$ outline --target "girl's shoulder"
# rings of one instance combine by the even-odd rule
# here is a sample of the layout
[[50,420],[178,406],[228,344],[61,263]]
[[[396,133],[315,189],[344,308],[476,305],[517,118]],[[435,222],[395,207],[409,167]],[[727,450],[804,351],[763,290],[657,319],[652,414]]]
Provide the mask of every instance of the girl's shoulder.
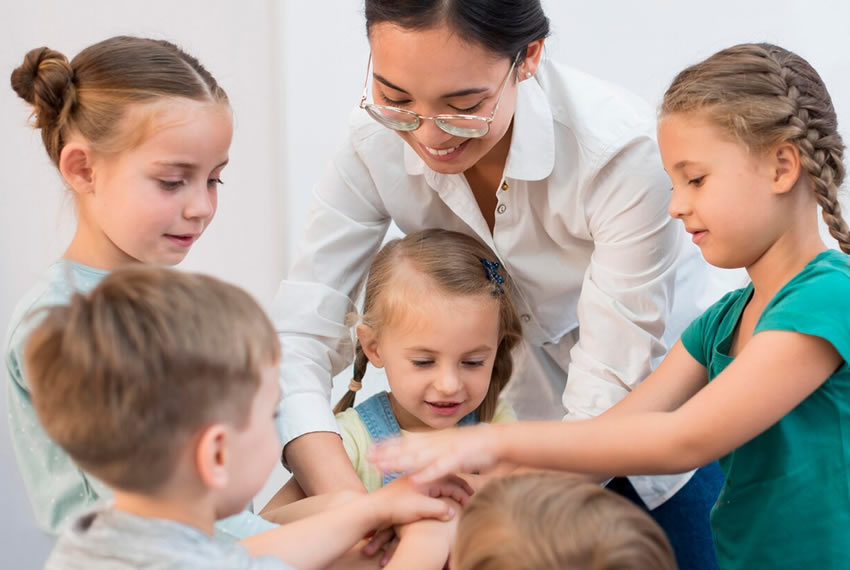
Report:
[[39,279],[24,295],[18,302],[13,310],[7,331],[6,342],[6,351],[13,350],[16,346],[20,345],[38,321],[35,312],[43,308],[67,303],[75,292],[88,292],[105,276],[107,272],[65,260],[58,260],[49,266]]

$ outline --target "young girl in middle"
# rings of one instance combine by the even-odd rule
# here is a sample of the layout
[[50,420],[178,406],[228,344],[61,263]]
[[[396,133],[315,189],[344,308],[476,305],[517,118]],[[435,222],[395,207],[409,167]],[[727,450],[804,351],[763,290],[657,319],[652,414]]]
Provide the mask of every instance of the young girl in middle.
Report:
[[[349,389],[334,409],[346,452],[366,490],[372,492],[394,479],[396,474],[382,474],[367,459],[367,452],[374,441],[411,431],[419,432],[484,422],[508,422],[516,419],[510,404],[498,397],[510,378],[513,368],[512,350],[522,337],[521,322],[511,296],[513,284],[490,248],[470,236],[449,230],[427,229],[387,243],[372,261],[366,283],[363,309],[356,330],[355,360]],[[369,363],[385,370],[390,391],[381,391],[352,408]],[[263,510],[263,515],[274,520],[273,509],[306,496],[293,477]]]
[[[349,389],[334,409],[346,451],[367,491],[374,491],[395,478],[393,474],[382,474],[365,457],[374,441],[412,431],[427,431],[482,422],[503,422],[516,420],[510,405],[498,396],[510,378],[513,367],[512,350],[521,337],[521,323],[511,298],[512,283],[489,248],[472,237],[452,231],[429,229],[387,243],[374,259],[367,279],[362,317],[356,329],[357,339],[353,375]],[[368,364],[385,369],[390,392],[382,391],[352,408]]]

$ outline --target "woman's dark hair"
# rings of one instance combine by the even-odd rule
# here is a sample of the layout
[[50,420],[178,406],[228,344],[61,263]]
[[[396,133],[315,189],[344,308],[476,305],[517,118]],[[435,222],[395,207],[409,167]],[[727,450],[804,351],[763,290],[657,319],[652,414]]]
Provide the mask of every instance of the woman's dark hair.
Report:
[[365,0],[365,11],[367,34],[374,23],[388,22],[410,30],[430,29],[444,22],[462,37],[472,43],[477,43],[492,52],[511,59],[520,54],[520,62],[525,58],[527,45],[532,42],[547,37],[550,31],[548,19],[545,15],[539,0]]

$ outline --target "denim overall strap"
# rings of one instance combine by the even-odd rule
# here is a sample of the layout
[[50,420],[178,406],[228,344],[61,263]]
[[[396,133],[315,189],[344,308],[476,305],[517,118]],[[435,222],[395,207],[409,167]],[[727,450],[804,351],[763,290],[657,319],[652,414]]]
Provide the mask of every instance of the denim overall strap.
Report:
[[[389,437],[401,436],[401,429],[391,407],[387,392],[383,391],[374,395],[356,406],[355,410],[363,421],[372,440],[376,442]],[[462,426],[478,424],[476,410],[461,418],[457,425]],[[383,486],[398,477],[401,473],[384,473],[383,478]]]
[[474,410],[465,416],[458,422],[457,426],[465,426],[474,425],[478,423],[477,414],[477,410]]
[[[373,442],[388,438],[401,435],[401,429],[393,413],[386,391],[381,391],[356,406],[355,410],[363,422]],[[383,478],[383,486],[398,477],[401,473],[384,473]]]

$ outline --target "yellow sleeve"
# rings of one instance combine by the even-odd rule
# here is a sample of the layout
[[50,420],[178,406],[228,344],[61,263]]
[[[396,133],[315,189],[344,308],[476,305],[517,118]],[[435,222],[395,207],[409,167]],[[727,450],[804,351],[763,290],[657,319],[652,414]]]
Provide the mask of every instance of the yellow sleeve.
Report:
[[491,423],[504,423],[517,421],[516,415],[512,407],[508,401],[503,398],[499,398],[497,402],[497,406]]
[[359,415],[354,409],[350,408],[336,415],[336,420],[339,426],[341,436],[345,450],[359,478],[369,493],[383,486],[383,479],[379,471],[367,460],[366,455],[372,441],[367,429]]

